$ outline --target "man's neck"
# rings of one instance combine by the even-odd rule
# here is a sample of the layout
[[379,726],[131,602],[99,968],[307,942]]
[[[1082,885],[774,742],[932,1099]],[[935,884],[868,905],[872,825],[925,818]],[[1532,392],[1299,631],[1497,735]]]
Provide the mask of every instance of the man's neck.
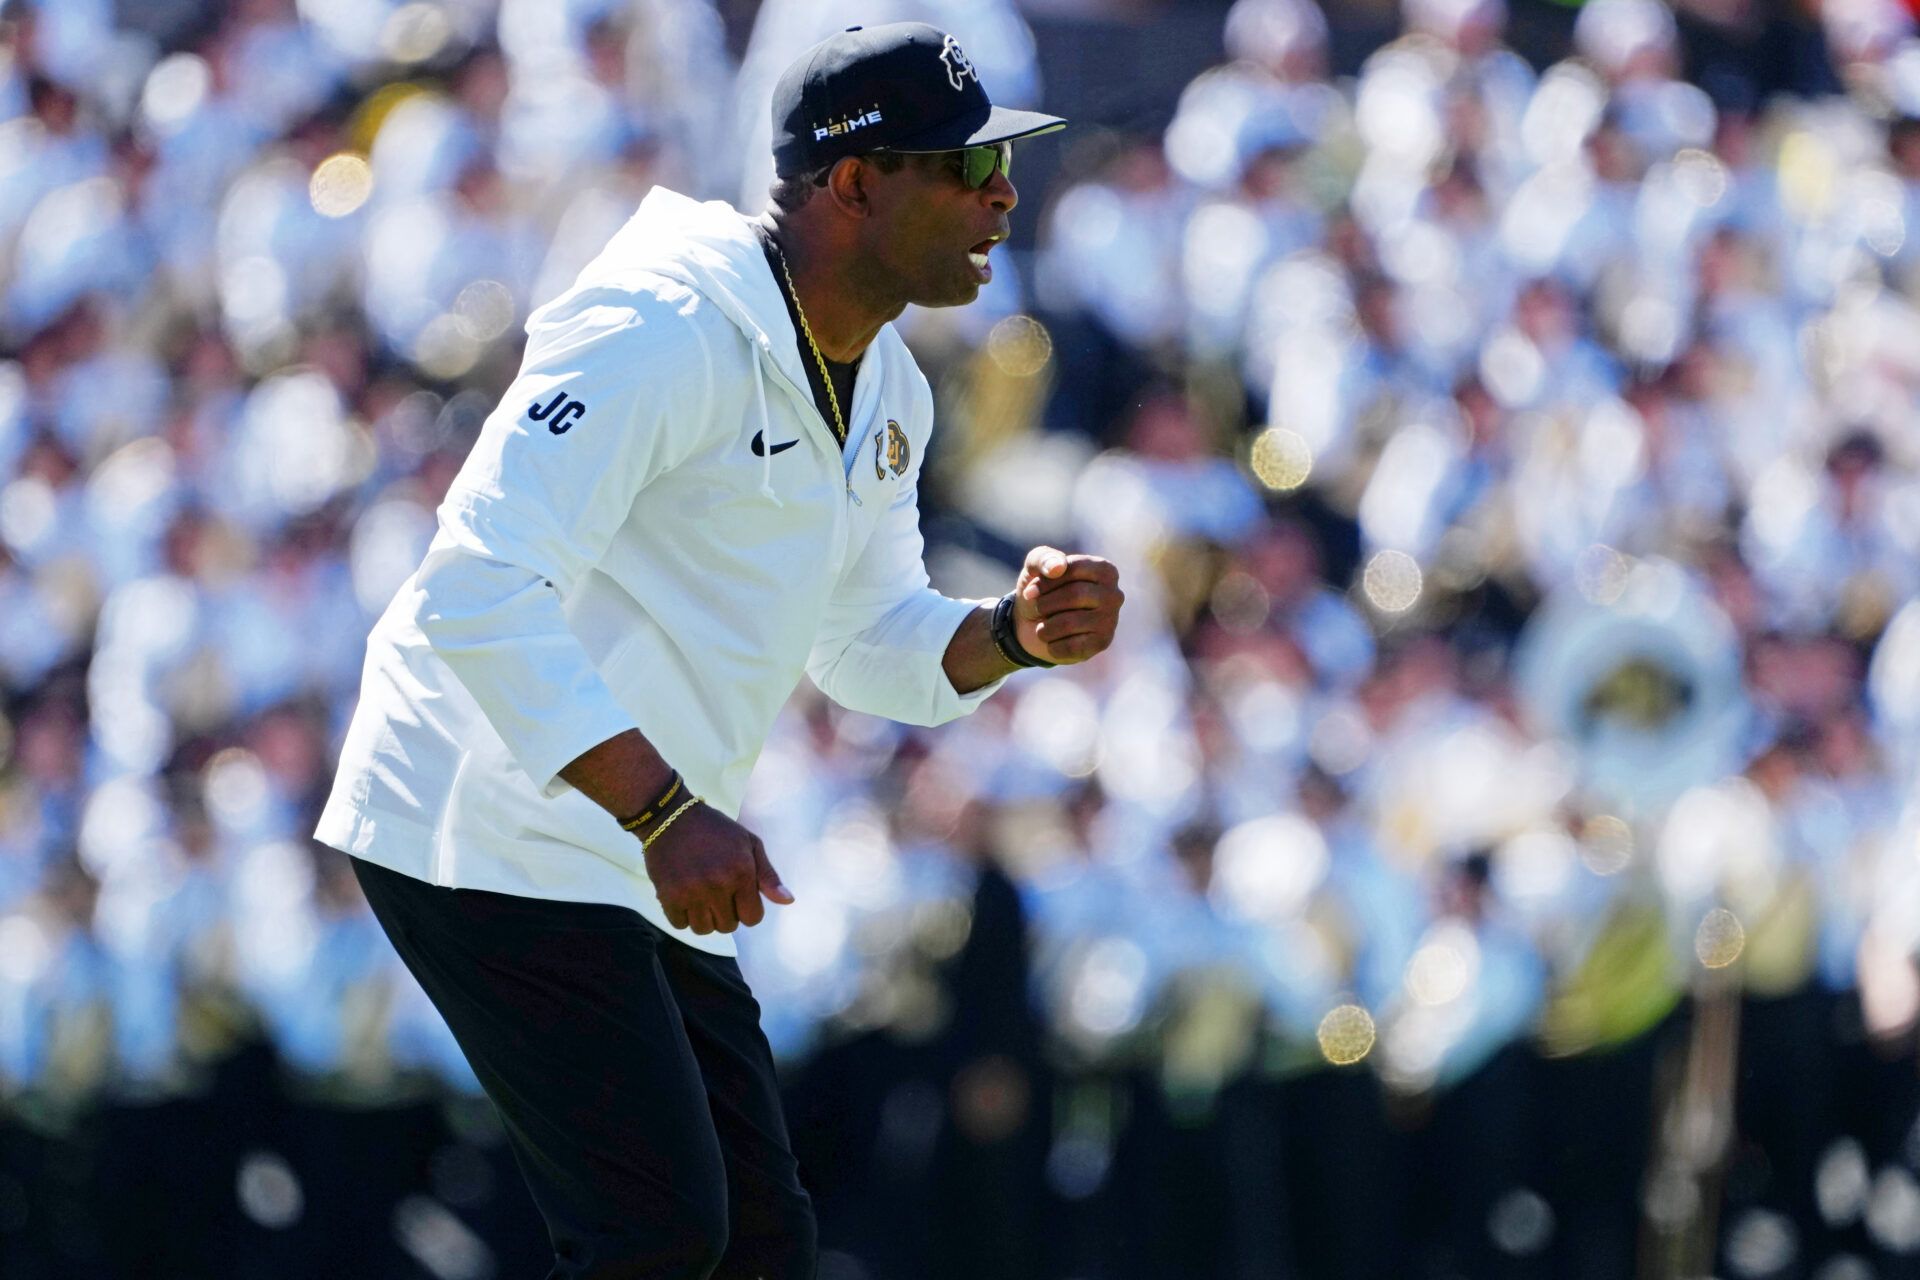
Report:
[[771,235],[787,266],[797,303],[824,358],[839,364],[858,360],[882,327],[903,312],[905,304],[878,295],[858,261],[823,244],[796,221],[770,211],[759,220]]

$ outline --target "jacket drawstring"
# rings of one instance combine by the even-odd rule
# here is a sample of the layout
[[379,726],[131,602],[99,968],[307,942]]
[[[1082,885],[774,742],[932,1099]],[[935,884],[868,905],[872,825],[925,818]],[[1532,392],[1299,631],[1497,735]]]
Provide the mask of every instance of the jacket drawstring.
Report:
[[757,407],[761,425],[759,439],[761,443],[762,477],[759,493],[776,507],[784,507],[783,503],[771,484],[771,459],[773,452],[772,428],[766,402],[762,357],[770,358],[770,342],[765,333],[756,335],[761,352],[752,360]]

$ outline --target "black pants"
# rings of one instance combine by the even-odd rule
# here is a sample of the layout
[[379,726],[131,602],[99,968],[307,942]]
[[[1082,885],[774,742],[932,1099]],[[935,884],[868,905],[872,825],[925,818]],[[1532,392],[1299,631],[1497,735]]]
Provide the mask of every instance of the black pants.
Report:
[[562,903],[480,891],[439,888],[357,859],[353,865],[367,898],[398,952],[439,1010],[499,1112],[556,1252],[549,1280],[812,1280],[817,1239],[811,1203],[798,1178],[757,1005],[734,960],[705,953],[672,939],[631,910],[613,905]]

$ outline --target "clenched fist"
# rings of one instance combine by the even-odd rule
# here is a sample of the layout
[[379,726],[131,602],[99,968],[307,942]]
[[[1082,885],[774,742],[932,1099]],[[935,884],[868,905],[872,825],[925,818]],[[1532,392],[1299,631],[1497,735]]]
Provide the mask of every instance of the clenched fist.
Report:
[[1029,551],[1016,584],[1013,616],[1015,635],[1028,654],[1062,665],[1082,662],[1105,650],[1112,643],[1123,598],[1114,564],[1100,557],[1066,553],[1044,545]]

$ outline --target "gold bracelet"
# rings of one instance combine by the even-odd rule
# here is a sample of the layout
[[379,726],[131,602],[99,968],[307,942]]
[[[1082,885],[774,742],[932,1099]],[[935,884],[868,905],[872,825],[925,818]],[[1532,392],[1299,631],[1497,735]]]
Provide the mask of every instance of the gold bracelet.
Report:
[[689,795],[661,824],[652,834],[651,838],[639,837],[644,851],[650,848],[651,843],[658,841],[666,832],[688,809],[701,802],[699,796]]

